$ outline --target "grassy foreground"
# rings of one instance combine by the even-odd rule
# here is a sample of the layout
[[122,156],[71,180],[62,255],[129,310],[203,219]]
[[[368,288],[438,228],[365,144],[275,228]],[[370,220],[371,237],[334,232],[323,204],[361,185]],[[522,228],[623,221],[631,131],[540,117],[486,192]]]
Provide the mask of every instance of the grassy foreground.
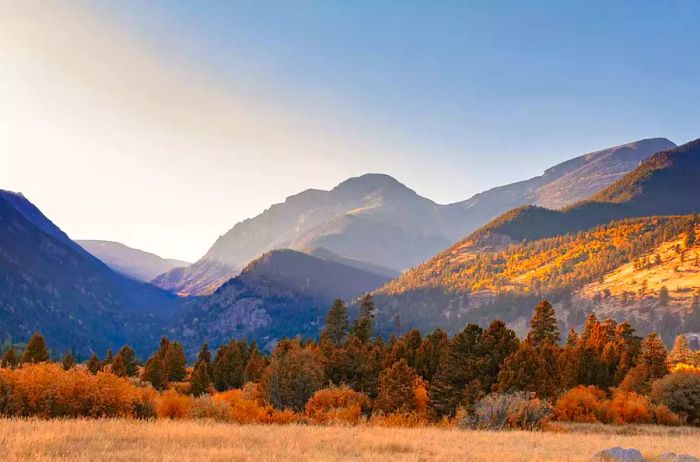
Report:
[[636,447],[649,457],[668,451],[699,455],[700,430],[690,428],[567,426],[559,432],[501,432],[469,431],[433,428],[404,429],[369,427],[339,427],[238,425],[192,421],[84,420],[40,420],[0,419],[0,461],[45,461],[68,460],[75,462],[99,460],[106,461],[144,460],[149,461],[227,461],[250,460],[275,461],[298,460],[312,461],[363,460],[375,461],[384,460],[421,461],[429,460],[510,461],[586,461],[598,450],[613,446]]

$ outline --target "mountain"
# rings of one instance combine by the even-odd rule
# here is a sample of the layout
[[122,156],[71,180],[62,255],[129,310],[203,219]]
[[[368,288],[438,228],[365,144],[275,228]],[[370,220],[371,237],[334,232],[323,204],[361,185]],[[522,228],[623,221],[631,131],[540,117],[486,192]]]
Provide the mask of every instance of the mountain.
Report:
[[237,276],[224,284],[212,295],[202,298],[183,314],[171,330],[173,336],[180,338],[195,351],[205,341],[217,345],[232,338],[244,337],[255,340],[264,347],[270,347],[282,336],[317,336],[325,321],[326,312],[336,298],[348,300],[375,289],[388,281],[387,277],[295,251],[286,249],[268,252],[252,262]]
[[[627,268],[638,258],[656,259],[656,254],[662,255],[661,261],[673,261],[667,254],[670,245],[680,256],[684,246],[678,244],[681,235],[688,232],[689,223],[698,221],[692,216],[700,210],[700,139],[682,146],[655,154],[631,172],[586,200],[560,210],[551,210],[534,206],[525,206],[509,211],[456,244],[377,290],[377,303],[386,327],[395,314],[399,314],[404,325],[449,328],[467,321],[483,321],[497,317],[512,321],[522,320],[520,311],[541,297],[570,304],[572,295],[580,303],[588,303],[581,293],[621,293],[640,281],[634,275],[623,283],[613,273],[628,274]],[[695,280],[692,271],[681,271],[682,264],[673,264],[673,271],[658,269],[655,286],[667,285],[669,290],[692,288]],[[685,258],[696,258],[700,251],[693,247]],[[607,280],[618,281],[597,288],[594,283]],[[621,302],[616,305],[618,311],[625,309]],[[646,326],[653,322],[646,313]]]
[[43,333],[54,353],[59,354],[74,348],[78,354],[86,355],[93,351],[103,352],[108,348],[116,348],[128,342],[141,351],[147,351],[155,345],[162,326],[177,310],[179,303],[176,297],[152,286],[140,283],[116,273],[73,241],[21,194],[0,190],[0,338],[25,340],[37,329]]
[[440,205],[419,195],[390,176],[378,174],[369,174],[347,180],[329,191],[311,189],[287,198],[284,203],[274,205],[256,217],[240,222],[218,239],[205,256],[189,267],[175,269],[156,278],[153,283],[162,288],[185,295],[211,293],[253,259],[268,251],[281,248],[289,248],[309,253],[329,252],[338,258],[356,262],[356,266],[382,267],[391,272],[399,272],[420,263],[505,211],[524,204],[538,204],[550,207],[557,207],[581,200],[591,193],[607,186],[638,166],[640,162],[655,152],[675,146],[671,141],[661,138],[642,140],[580,156],[548,169],[542,176],[487,191],[462,202],[446,205]]
[[132,248],[118,242],[98,240],[77,240],[76,242],[87,251],[116,271],[139,281],[148,282],[160,275],[179,267],[184,267],[190,265],[190,263],[172,259],[165,259],[154,254],[137,249]]
[[656,153],[618,181],[585,200],[560,210],[551,210],[533,206],[525,206],[509,211],[469,236],[466,241],[476,246],[536,239],[579,231],[622,218],[658,215],[688,214],[700,211],[700,143],[699,139],[676,148]]

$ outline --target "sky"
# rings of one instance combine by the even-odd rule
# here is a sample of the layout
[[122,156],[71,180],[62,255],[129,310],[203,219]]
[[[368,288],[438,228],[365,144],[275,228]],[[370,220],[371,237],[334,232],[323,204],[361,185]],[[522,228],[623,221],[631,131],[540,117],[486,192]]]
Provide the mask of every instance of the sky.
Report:
[[679,144],[700,137],[700,31],[696,24],[700,6],[698,1],[366,1],[120,1],[0,0],[0,188],[23,193],[72,238],[113,240],[167,257],[195,261],[237,221],[254,216],[290,195],[309,188],[329,189],[345,179],[372,171],[390,174],[422,195],[442,204],[462,200],[485,189],[538,175],[552,165],[581,154],[643,138],[666,137]]

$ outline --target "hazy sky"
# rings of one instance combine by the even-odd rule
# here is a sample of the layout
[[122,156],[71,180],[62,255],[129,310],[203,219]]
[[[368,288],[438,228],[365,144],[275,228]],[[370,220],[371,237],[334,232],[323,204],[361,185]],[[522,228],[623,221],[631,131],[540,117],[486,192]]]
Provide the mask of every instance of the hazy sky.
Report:
[[423,195],[442,203],[462,200],[483,189],[540,174],[544,168],[579,154],[641,138],[665,136],[678,143],[700,137],[700,1],[510,1],[350,1],[180,2],[162,0],[113,2],[0,0],[0,188],[22,192],[72,237],[115,240],[168,257],[195,260],[237,221],[254,215],[291,194],[311,187],[328,189],[349,176],[375,171],[391,174]]

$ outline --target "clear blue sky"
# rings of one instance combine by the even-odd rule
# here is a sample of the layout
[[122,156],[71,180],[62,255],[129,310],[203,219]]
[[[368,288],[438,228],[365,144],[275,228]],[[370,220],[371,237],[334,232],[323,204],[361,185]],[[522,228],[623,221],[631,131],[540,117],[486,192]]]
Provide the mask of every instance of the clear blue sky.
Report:
[[[15,160],[9,187],[25,191],[75,238],[110,238],[173,257],[194,259],[233,224],[307,187],[329,188],[345,178],[370,171],[391,174],[423,195],[442,203],[461,200],[487,188],[537,175],[553,164],[586,152],[646,137],[667,137],[680,144],[700,136],[700,2],[694,1],[401,1],[215,1],[123,0],[117,1],[65,3],[75,10],[55,37],[81,33],[66,41],[64,58],[52,53],[53,67],[37,72],[48,59],[29,59],[13,84],[26,86],[27,98],[42,95],[41,104],[53,101],[32,76],[56,75],[58,68],[65,70],[65,86],[87,102],[55,105],[70,112],[57,139],[65,140],[63,159],[75,176],[64,189]],[[26,158],[37,149],[18,137],[8,147]],[[91,165],[113,164],[116,170],[95,182]],[[8,100],[26,106],[13,86],[5,85]],[[125,175],[137,171],[149,173],[131,185]],[[42,27],[60,23],[53,10]],[[48,44],[31,48],[20,43],[20,50],[46,51]],[[81,146],[64,139],[82,135]],[[66,203],[87,204],[68,211]],[[163,226],[175,234],[164,240]],[[99,205],[114,204],[107,214]],[[135,197],[115,194],[120,188]],[[8,112],[8,124],[19,118]],[[36,12],[24,17],[38,21]],[[56,85],[55,93],[68,94]]]

